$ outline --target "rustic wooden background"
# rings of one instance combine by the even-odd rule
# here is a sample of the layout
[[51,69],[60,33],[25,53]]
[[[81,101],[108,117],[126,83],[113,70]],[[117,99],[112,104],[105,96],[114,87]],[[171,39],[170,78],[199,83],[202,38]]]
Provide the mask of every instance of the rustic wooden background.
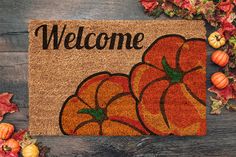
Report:
[[[15,95],[13,101],[18,104],[20,108],[20,112],[9,115],[7,115],[4,121],[13,123],[17,129],[23,128],[27,128],[28,124],[28,99],[27,76],[27,57],[28,41],[27,24],[30,19],[131,19],[153,19],[144,14],[142,9],[137,0],[47,0],[0,0],[0,92],[10,92]],[[218,116],[207,115],[208,129],[208,135],[205,137],[119,137],[36,137],[43,143],[51,148],[50,157],[103,156],[166,156],[213,156],[236,157],[236,113],[224,111],[222,115]],[[209,57],[212,50],[208,46],[208,78],[207,85],[210,86],[209,76],[218,68],[210,62]],[[208,34],[212,29],[207,25]],[[209,101],[208,99],[208,114],[209,112]],[[168,19],[162,16],[161,19]]]

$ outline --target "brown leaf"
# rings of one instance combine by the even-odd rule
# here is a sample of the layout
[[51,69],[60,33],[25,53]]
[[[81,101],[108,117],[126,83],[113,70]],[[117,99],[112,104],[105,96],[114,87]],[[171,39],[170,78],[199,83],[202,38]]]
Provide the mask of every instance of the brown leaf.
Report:
[[12,113],[18,111],[18,106],[17,108],[16,104],[10,102],[11,99],[13,95],[8,93],[3,93],[1,94],[0,95],[0,121],[2,120],[4,115],[7,113]]
[[236,111],[236,105],[233,104],[229,104],[225,107],[230,111]]
[[215,115],[219,115],[221,113],[221,109],[225,106],[222,102],[223,101],[215,99],[211,97],[210,98],[212,102],[211,106],[211,110],[212,109],[210,113],[211,114]]

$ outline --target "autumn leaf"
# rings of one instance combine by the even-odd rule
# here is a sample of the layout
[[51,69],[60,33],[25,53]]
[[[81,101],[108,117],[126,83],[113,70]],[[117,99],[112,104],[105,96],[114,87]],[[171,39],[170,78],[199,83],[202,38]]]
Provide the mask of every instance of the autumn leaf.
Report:
[[197,13],[200,14],[206,15],[210,13],[213,14],[216,6],[215,5],[213,1],[205,1],[207,2],[200,1],[200,3],[196,6],[197,10]]
[[236,111],[236,105],[234,104],[227,104],[226,107],[229,111]]
[[211,92],[215,93],[217,96],[217,98],[221,100],[223,104],[227,104],[228,100],[233,99],[235,99],[236,97],[235,85],[236,84],[232,83],[230,84],[223,89],[219,89],[214,86],[210,87],[208,90]]
[[[219,33],[224,34],[227,40],[229,40],[230,37],[233,32],[236,31],[236,27],[228,20],[230,17],[228,17],[221,20],[221,27],[218,31]],[[228,33],[227,38],[225,34]]]
[[232,49],[236,49],[236,36],[232,36],[229,40],[229,44],[234,48]]
[[190,14],[195,13],[196,13],[196,7],[197,1],[195,0],[169,0],[169,1],[174,3],[174,4],[182,9],[184,9],[188,10]]
[[202,16],[208,21],[210,25],[215,26],[219,25],[218,24],[217,22],[217,18],[218,14],[215,11],[216,6],[213,1],[203,1],[201,0],[199,4],[197,5],[196,6],[197,14],[201,15]]
[[211,110],[210,114],[219,115],[221,113],[221,109],[225,106],[221,100],[215,99],[212,97],[210,97],[210,99],[212,102],[211,106]]
[[234,6],[231,2],[231,0],[225,0],[227,1],[222,1],[218,3],[217,7],[221,10],[227,13],[233,12],[232,11],[234,7]]
[[22,141],[24,137],[28,130],[26,129],[22,130],[18,130],[20,131],[14,133],[12,136],[12,138],[18,141]]
[[236,111],[236,105],[234,104],[230,104],[228,101],[231,99],[236,99],[236,84],[234,83],[230,83],[226,88],[222,89],[218,89],[214,86],[210,87],[208,90],[211,92],[215,93],[217,96],[216,98],[210,97],[210,99],[212,102],[211,106],[211,110],[210,114],[212,114],[217,115],[221,113],[221,109],[226,106],[226,110],[227,109],[230,111]]
[[163,3],[162,6],[161,6],[164,11],[165,14],[171,17],[173,17],[175,14],[176,7],[173,3],[167,2],[165,3]]
[[2,120],[4,115],[7,113],[12,113],[18,111],[18,106],[17,108],[16,104],[10,102],[11,99],[13,95],[8,93],[3,93],[1,94],[0,95],[0,121]]
[[140,1],[142,5],[145,9],[147,12],[151,12],[158,6],[158,2],[155,0],[140,0]]

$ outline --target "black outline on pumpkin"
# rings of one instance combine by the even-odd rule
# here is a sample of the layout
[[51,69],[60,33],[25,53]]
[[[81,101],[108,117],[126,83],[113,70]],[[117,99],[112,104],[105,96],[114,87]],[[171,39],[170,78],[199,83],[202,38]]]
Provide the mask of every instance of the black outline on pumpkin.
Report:
[[[129,84],[131,92],[136,101],[136,110],[138,118],[143,127],[152,135],[157,135],[157,134],[150,130],[145,124],[142,120],[142,119],[139,112],[138,106],[141,100],[144,89],[145,89],[149,86],[154,83],[162,80],[166,80],[170,82],[170,83],[163,92],[160,101],[160,106],[161,112],[162,115],[165,122],[169,129],[169,126],[168,119],[165,113],[164,104],[166,103],[161,103],[162,102],[164,102],[165,96],[162,96],[167,93],[169,88],[176,83],[171,83],[169,80],[167,75],[156,79],[147,84],[143,89],[140,95],[139,98],[136,97],[132,89],[131,80],[131,75],[136,67],[140,65],[141,64],[145,64],[155,68],[159,70],[164,71],[158,67],[155,66],[155,65],[148,63],[145,62],[145,57],[146,55],[155,44],[160,40],[167,37],[178,37],[182,39],[183,39],[183,44],[184,44],[189,41],[193,41],[197,40],[198,41],[202,41],[206,42],[206,40],[201,38],[193,38],[187,39],[184,37],[180,35],[176,34],[167,34],[156,39],[144,52],[142,58],[142,62],[140,62],[133,66],[129,74]],[[177,70],[183,73],[184,75],[190,72],[196,71],[203,68],[202,66],[198,66],[193,68],[188,71],[184,72],[180,67],[179,62],[179,58],[181,54],[181,50],[183,45],[181,45],[178,49],[176,55],[176,66],[174,70]],[[185,86],[190,95],[196,100],[203,105],[206,106],[206,103],[195,95],[185,83],[183,83]]]
[[[77,95],[77,94],[80,89],[84,84],[85,83],[92,78],[98,76],[98,75],[107,74],[108,76],[108,78],[106,78],[99,83],[96,89],[95,96],[95,109],[101,108],[98,105],[97,99],[97,94],[100,86],[110,78],[110,77],[115,76],[119,76],[127,78],[128,82],[129,80],[128,76],[127,74],[117,73],[111,74],[111,73],[107,71],[103,71],[91,75],[89,76],[80,83],[76,90],[75,94],[68,97],[65,102],[64,102],[60,111],[59,118],[59,124],[61,132],[65,135],[72,135],[74,134],[69,134],[64,131],[62,123],[62,117],[64,109],[70,99],[75,97],[77,98],[86,105],[90,108],[91,108],[89,104],[88,104],[81,98]],[[119,93],[114,96],[108,101],[107,105],[103,110],[106,116],[106,114],[108,105],[115,101],[119,98],[124,96],[128,96],[129,95],[133,97],[131,98],[134,98],[131,94],[130,92],[122,92],[123,93]],[[99,135],[103,135],[102,130],[102,122],[99,122],[93,118],[91,119],[90,119],[78,124],[74,131],[74,132],[78,130],[81,127],[89,123],[94,122],[98,123],[100,128]],[[146,133],[139,129],[125,122],[122,122],[118,120],[110,120],[125,125],[135,130],[141,134],[141,135],[145,135]],[[129,85],[128,83],[128,87],[129,89]],[[130,89],[128,90],[130,91]]]
[[[149,65],[150,66],[164,72],[165,71],[161,69],[152,64],[148,63],[145,62],[145,57],[146,55],[153,46],[161,39],[168,37],[178,37],[182,39],[183,39],[184,43],[191,41],[199,40],[205,42],[205,39],[199,38],[195,38],[187,39],[184,37],[180,35],[176,34],[168,34],[162,36],[158,38],[151,44],[148,47],[144,52],[142,56],[142,61],[134,65],[131,69],[128,75],[120,73],[116,73],[112,74],[108,71],[104,71],[98,72],[89,76],[82,81],[77,88],[75,94],[68,97],[65,102],[64,102],[60,111],[59,120],[59,124],[61,132],[65,135],[70,135],[72,134],[67,134],[64,130],[62,126],[62,112],[63,112],[66,105],[71,98],[76,97],[85,104],[89,107],[91,108],[84,100],[77,96],[77,94],[79,90],[85,82],[98,75],[105,74],[109,75],[109,77],[114,76],[123,76],[128,78],[128,85],[130,90],[129,94],[135,99],[136,103],[136,113],[139,121],[144,129],[150,133],[150,135],[157,135],[148,128],[144,123],[140,115],[138,107],[139,103],[142,98],[142,95],[144,91],[143,89],[138,99],[133,92],[131,85],[131,73],[132,75],[134,69],[141,64]],[[175,70],[178,70],[183,73],[186,74],[190,72],[199,70],[200,69],[204,67],[198,66],[193,68],[188,71],[185,72],[181,70],[179,63],[179,59],[181,52],[182,45],[178,50],[176,58],[176,66]],[[190,95],[203,105],[206,106],[205,102],[192,93],[192,91],[188,88],[186,84],[184,84],[186,88]],[[164,76],[156,79],[147,84],[144,88],[145,89],[152,84],[159,81],[164,80],[168,81],[169,80],[168,76]],[[163,105],[159,104],[163,107],[161,107],[161,111],[164,119],[168,127],[169,127],[168,121],[167,118],[164,113],[165,113],[164,104]],[[132,125],[126,125],[134,129],[143,135],[145,134],[145,133],[135,127],[130,126]],[[175,83],[170,83],[167,87],[163,92],[164,93],[167,93],[168,89]],[[109,78],[102,80],[99,84],[96,90],[98,90],[99,86],[100,85],[108,79]],[[93,118],[89,120],[83,122],[88,123],[93,122]],[[162,94],[161,98],[162,96],[163,98],[159,101],[162,102],[165,98],[164,94]],[[114,96],[115,97],[123,93],[120,93]],[[96,102],[95,106],[97,109],[97,102]],[[99,124],[99,125],[101,129],[101,124]],[[102,135],[101,131],[99,134]],[[95,97],[95,101],[97,101],[97,100]],[[122,122],[116,121],[120,123]],[[127,123],[123,123],[121,124],[125,124]],[[115,101],[116,99],[112,100]],[[97,94],[94,95],[97,96]],[[106,112],[106,107],[105,110]]]

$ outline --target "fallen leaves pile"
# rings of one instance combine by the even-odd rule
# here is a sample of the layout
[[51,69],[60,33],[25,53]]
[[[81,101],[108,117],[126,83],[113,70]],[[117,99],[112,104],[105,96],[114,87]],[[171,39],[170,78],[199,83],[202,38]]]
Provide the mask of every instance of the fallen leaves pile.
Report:
[[[28,129],[20,130],[14,133],[15,129],[12,124],[8,123],[0,123],[0,157],[18,157],[20,153],[23,157],[46,157],[46,155],[49,151],[48,147],[44,146],[40,143],[38,143],[36,139],[32,138],[27,130]],[[3,116],[8,113],[12,113],[18,111],[18,106],[10,101],[13,95],[8,93],[3,93],[1,94],[0,95],[0,121],[4,120],[3,119]]]
[[[218,71],[222,72],[224,74],[211,79],[213,86],[208,89],[211,92],[217,94],[213,97],[210,97],[212,103],[211,105],[212,109],[211,114],[220,114],[222,108],[226,107],[230,111],[236,111],[236,107],[235,104],[231,104],[229,100],[236,100],[236,0],[140,0],[141,5],[143,6],[148,15],[155,17],[159,17],[162,13],[169,17],[173,17],[175,16],[190,20],[195,19],[203,19],[212,26],[214,31],[208,38],[209,45],[218,51],[228,54],[226,55],[219,55],[216,59],[214,56],[213,62],[220,66]],[[229,59],[225,58],[229,57]]]

